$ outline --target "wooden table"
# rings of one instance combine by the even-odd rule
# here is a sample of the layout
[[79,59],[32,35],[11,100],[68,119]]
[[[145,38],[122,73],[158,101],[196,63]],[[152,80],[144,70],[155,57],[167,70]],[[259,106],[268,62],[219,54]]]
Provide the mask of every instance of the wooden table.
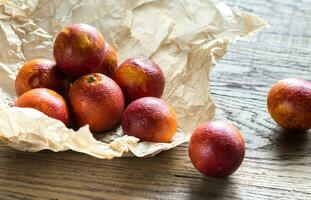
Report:
[[266,110],[266,96],[270,86],[278,80],[288,77],[298,77],[311,80],[311,0],[227,0],[231,6],[238,6],[244,10],[258,14],[270,23],[271,28],[265,30],[250,42],[239,42],[232,45],[229,52],[213,71],[211,79],[212,91],[218,106],[216,119],[227,119],[239,127],[244,135],[247,148],[246,157],[240,169],[232,176],[226,179],[216,180],[205,177],[194,169],[188,157],[186,144],[152,158],[126,158],[110,160],[101,160],[73,152],[54,153],[49,151],[34,153],[18,152],[0,144],[0,199],[114,199],[118,200],[125,199],[254,199],[311,199],[311,134],[287,134],[273,122]]

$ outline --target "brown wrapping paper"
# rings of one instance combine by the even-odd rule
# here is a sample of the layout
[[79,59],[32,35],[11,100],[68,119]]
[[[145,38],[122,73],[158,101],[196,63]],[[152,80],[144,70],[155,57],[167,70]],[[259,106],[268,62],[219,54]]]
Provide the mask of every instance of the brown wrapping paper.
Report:
[[[45,149],[56,151],[72,150],[88,154],[99,158],[108,159],[115,157],[134,155],[139,157],[152,156],[160,152],[174,147],[188,141],[192,131],[198,124],[211,120],[214,114],[215,108],[210,92],[209,83],[209,76],[212,66],[226,53],[229,43],[238,39],[247,39],[266,25],[264,21],[255,16],[235,8],[230,8],[222,0],[187,0],[183,1],[155,0],[82,1],[78,0],[64,1],[59,0],[51,1],[47,0],[9,1],[0,0],[0,139],[6,144],[18,150],[35,152]],[[83,127],[76,131],[67,128],[59,121],[48,117],[42,113],[33,109],[11,107],[16,99],[14,88],[14,79],[19,68],[28,60],[35,58],[45,58],[52,59],[53,40],[60,29],[64,26],[73,23],[89,23],[101,31],[107,41],[113,45],[118,51],[119,63],[129,57],[147,57],[159,64],[165,73],[166,87],[162,98],[174,106],[178,119],[178,130],[172,142],[165,143],[140,142],[137,138],[124,135],[120,127],[114,132],[104,134],[101,140],[94,139],[87,126]]]

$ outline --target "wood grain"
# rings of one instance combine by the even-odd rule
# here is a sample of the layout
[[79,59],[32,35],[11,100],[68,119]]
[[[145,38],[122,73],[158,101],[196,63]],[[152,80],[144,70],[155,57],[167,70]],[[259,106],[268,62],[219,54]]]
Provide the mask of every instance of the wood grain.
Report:
[[306,79],[311,81],[311,23],[311,0],[227,0],[229,4],[257,14],[270,23],[271,28],[265,30],[256,37],[252,42],[238,42],[232,45],[227,55],[213,71],[211,79],[212,91],[218,107],[216,119],[227,119],[240,128],[244,135],[246,141],[247,151],[245,160],[241,168],[232,176],[226,179],[218,180],[206,178],[193,168],[187,154],[187,144],[161,154],[152,158],[124,158],[107,161],[72,152],[55,153],[48,151],[33,153],[18,152],[0,144],[0,199],[117,199],[245,199],[311,199],[311,134],[290,134],[279,128],[269,116],[266,110],[266,94],[272,84],[280,79],[288,77],[297,77]]

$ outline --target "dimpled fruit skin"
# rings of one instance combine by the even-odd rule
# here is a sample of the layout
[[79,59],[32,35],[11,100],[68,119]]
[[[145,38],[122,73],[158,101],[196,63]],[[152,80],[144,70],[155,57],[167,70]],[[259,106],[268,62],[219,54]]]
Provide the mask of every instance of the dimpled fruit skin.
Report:
[[63,97],[54,91],[49,89],[43,88],[37,88],[28,91],[21,95],[17,100],[15,104],[16,107],[32,108],[38,110],[50,117],[53,118],[57,119],[61,121],[67,126],[68,126],[69,122],[69,113],[67,105]]
[[106,42],[105,45],[105,51],[103,55],[102,63],[99,66],[99,67],[92,71],[95,73],[101,73],[111,78],[113,78],[115,72],[118,66],[117,58],[117,54],[115,50],[110,44]]
[[141,141],[160,142],[170,142],[175,134],[177,126],[176,114],[172,107],[171,107],[162,100],[158,98],[150,97],[145,97],[134,101],[127,107],[123,115],[122,122],[122,128],[125,134],[139,138]]
[[114,79],[120,86],[124,93],[127,103],[129,103],[139,98],[148,96],[152,97],[156,97],[161,98],[165,85],[165,80],[164,75],[162,71],[159,66],[152,61],[148,59],[143,59],[131,58],[123,62],[117,69],[115,73]]
[[24,93],[32,89],[37,88],[47,88],[55,91],[61,94],[65,95],[69,88],[69,80],[66,74],[65,74],[56,66],[55,62],[45,59],[34,59],[24,64],[22,68],[19,71],[16,77],[15,82],[15,86],[16,94],[19,96]]
[[244,158],[245,152],[245,146],[244,141],[241,135],[237,129],[232,125],[226,122],[219,121],[215,121],[204,124],[198,127],[193,133],[190,140],[189,147],[189,155],[192,162],[196,169],[207,176],[217,178],[226,177],[230,175],[238,169],[242,162]]
[[307,130],[311,128],[311,82],[299,79],[289,78],[280,81],[273,85],[268,94],[267,102],[268,110],[272,118],[281,126],[286,129]]
[[89,124],[90,129],[92,133],[104,132],[108,131],[116,127],[121,120],[124,107],[124,97],[121,89],[113,80],[106,76],[102,74],[98,73],[92,73],[79,78],[72,85],[69,91],[69,99],[75,121],[79,127]]
[[54,44],[53,53],[57,64],[63,71],[71,76],[76,78],[86,74],[91,73],[95,69],[101,64],[103,55],[105,50],[105,42],[103,37],[99,31],[93,27],[89,25],[85,24],[74,24],[66,27],[58,34]]

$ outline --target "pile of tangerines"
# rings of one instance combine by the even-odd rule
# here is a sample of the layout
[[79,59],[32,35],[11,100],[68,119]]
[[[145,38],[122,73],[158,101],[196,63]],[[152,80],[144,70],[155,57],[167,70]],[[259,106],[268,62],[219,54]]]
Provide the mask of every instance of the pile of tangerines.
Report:
[[[130,58],[126,60],[119,66],[115,49],[108,43],[104,39],[100,32],[95,28],[86,24],[74,24],[66,27],[57,35],[53,49],[54,61],[43,59],[35,59],[25,63],[18,73],[15,82],[16,93],[18,97],[15,106],[32,108],[40,111],[52,118],[60,120],[68,127],[79,128],[85,125],[89,125],[90,130],[93,134],[102,133],[115,129],[120,123],[125,134],[137,137],[140,141],[159,142],[171,142],[175,134],[177,126],[177,121],[174,109],[164,101],[160,99],[164,90],[165,80],[163,72],[157,64],[146,58]],[[189,146],[189,157],[196,168],[207,176],[216,177],[224,177],[233,173],[241,164],[244,158],[245,150],[244,140],[238,129],[229,123],[221,121],[214,121],[200,126],[193,132]],[[287,79],[276,84],[269,94],[268,103],[269,111],[274,119],[285,128],[306,130],[311,128],[311,87],[309,82],[295,79]]]
[[164,89],[165,83],[164,75],[160,67],[149,59],[129,58],[118,67],[116,50],[106,42],[100,32],[92,26],[85,24],[74,24],[66,27],[57,35],[53,49],[55,62],[45,59],[37,59],[27,62],[20,70],[16,78],[15,86],[16,92],[19,97],[16,102],[16,106],[23,107],[30,107],[38,110],[53,118],[60,120],[67,126],[78,128],[89,124],[90,131],[95,134],[110,131],[118,126],[122,119],[122,128],[126,134],[138,137],[141,141],[162,142],[170,142],[176,131],[177,123],[175,112],[167,103],[160,99]]

